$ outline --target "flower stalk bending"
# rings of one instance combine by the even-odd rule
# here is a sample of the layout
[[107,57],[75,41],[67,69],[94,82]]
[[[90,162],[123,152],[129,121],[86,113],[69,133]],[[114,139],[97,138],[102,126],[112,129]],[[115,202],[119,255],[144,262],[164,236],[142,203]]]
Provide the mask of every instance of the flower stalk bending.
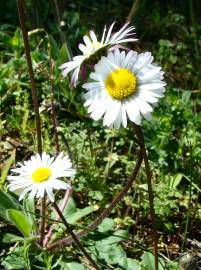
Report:
[[[76,232],[76,237],[79,238],[80,238],[87,235],[89,232],[90,231],[96,228],[105,218],[109,216],[112,211],[116,206],[124,197],[125,196],[132,185],[137,176],[139,170],[141,166],[143,158],[141,150],[138,155],[138,159],[131,175],[128,180],[126,184],[123,188],[114,198],[111,203],[109,207],[104,210],[87,228],[77,233]],[[57,241],[53,243],[48,246],[47,247],[48,250],[52,250],[64,247],[65,246],[69,245],[73,242],[72,237],[68,237],[61,240]]]

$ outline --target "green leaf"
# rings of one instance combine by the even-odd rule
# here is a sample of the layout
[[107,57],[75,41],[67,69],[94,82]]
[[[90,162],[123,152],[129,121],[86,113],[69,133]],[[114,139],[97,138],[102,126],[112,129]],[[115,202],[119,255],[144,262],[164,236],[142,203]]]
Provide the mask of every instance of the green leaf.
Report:
[[16,49],[14,50],[18,49],[18,48],[20,44],[20,31],[21,30],[17,29],[14,34],[12,40],[12,45],[13,49]]
[[16,152],[15,148],[12,152],[10,157],[6,160],[5,164],[2,169],[2,171],[0,183],[0,186],[1,188],[4,183],[8,174],[8,172],[11,166],[15,159]]
[[79,263],[75,262],[70,262],[72,263],[68,263],[67,262],[66,267],[65,269],[70,270],[87,270],[87,268],[83,265]]
[[24,251],[24,247],[14,247],[16,248],[12,250],[11,253],[2,260],[1,263],[5,268],[7,270],[28,269],[27,266],[25,259],[23,255]]
[[109,218],[105,218],[102,222],[98,227],[98,230],[101,232],[106,232],[113,229],[115,226],[116,225],[113,219]]
[[24,113],[21,127],[22,131],[22,132],[26,133],[27,123],[29,116],[29,110],[27,109],[25,109]]
[[16,209],[16,210],[20,208],[20,204],[10,195],[0,190],[0,215],[2,218],[7,219],[6,212],[7,209]]
[[183,175],[184,174],[179,173],[175,176],[170,178],[170,185],[169,183],[170,189],[175,189],[180,183],[182,179]]
[[99,247],[99,245],[109,245],[121,242],[127,240],[129,236],[128,232],[125,230],[119,230],[115,232],[111,235],[110,233],[109,236],[110,237],[107,237],[99,241],[96,241],[96,246]]
[[134,259],[128,258],[123,258],[119,261],[119,265],[123,267],[123,269],[130,270],[141,270],[141,267],[138,261]]
[[61,48],[59,52],[58,61],[57,59],[57,64],[60,65],[63,63],[68,61],[69,60],[68,57],[68,51],[66,43],[64,43]]
[[23,242],[24,240],[24,238],[16,235],[14,234],[9,233],[5,233],[3,236],[1,241],[3,242],[1,243],[7,243],[9,244],[17,242]]
[[77,211],[67,218],[67,219],[70,224],[74,224],[78,221],[85,216],[86,216],[92,212],[96,210],[95,209],[93,206],[90,206],[82,209],[78,209]]
[[13,223],[17,228],[25,237],[29,237],[31,232],[31,226],[26,215],[21,211],[16,210],[12,209],[8,209],[6,212],[6,214],[8,218],[9,221]]
[[184,91],[182,95],[182,100],[184,104],[187,104],[189,102],[191,95],[191,91]]
[[87,215],[96,210],[93,206],[91,206],[81,209],[76,208],[76,206],[74,200],[71,198],[70,198],[64,210],[63,214],[66,219],[67,219],[68,223],[73,224],[74,224],[83,217]]
[[32,228],[36,233],[37,231],[37,226],[35,212],[35,203],[34,199],[31,200],[27,198],[28,199],[24,199],[23,204],[24,212],[25,212],[30,224],[31,224]]
[[[69,198],[68,202],[63,212],[63,215],[66,216],[64,217],[68,219],[72,214],[76,212],[76,206],[74,201],[72,197],[70,198]],[[61,205],[62,205],[62,201],[58,204]]]
[[51,58],[56,59],[57,59],[58,55],[58,50],[59,52],[58,48],[57,43],[53,37],[54,36],[49,35],[49,39],[50,47]]
[[101,201],[103,199],[103,195],[101,191],[91,191],[87,194],[94,200]]
[[122,247],[118,245],[100,245],[97,249],[98,252],[100,257],[106,261],[106,263],[111,264],[118,264],[120,260],[126,257],[126,254]]
[[[144,253],[141,257],[145,265],[149,267],[146,269],[151,270],[155,270],[155,259],[152,253],[150,252],[144,252]],[[165,270],[164,266],[163,268],[163,263],[162,259],[159,259],[159,270]]]

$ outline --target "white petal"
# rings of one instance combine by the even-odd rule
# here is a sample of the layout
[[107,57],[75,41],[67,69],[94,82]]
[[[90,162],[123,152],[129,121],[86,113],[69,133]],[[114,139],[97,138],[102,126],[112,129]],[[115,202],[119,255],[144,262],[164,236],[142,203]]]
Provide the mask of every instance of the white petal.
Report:
[[86,34],[83,38],[84,41],[86,45],[87,49],[91,50],[93,47],[92,43],[88,36]]
[[110,106],[108,106],[108,108],[104,116],[104,120],[103,121],[104,125],[109,126],[114,122],[119,113],[119,111],[121,108],[121,102],[120,102],[116,100],[112,100],[111,98]]
[[[130,27],[126,29],[126,28],[128,25],[128,23],[124,25],[117,33],[113,34],[110,40],[110,42],[111,44],[116,43],[127,36],[129,32],[130,33],[133,30],[135,29],[132,27]],[[133,32],[132,34],[134,34]]]
[[141,91],[139,94],[139,98],[149,103],[154,104],[152,103],[156,103],[158,102],[158,98],[157,98],[154,96],[153,95],[151,92],[148,91],[144,92],[146,91]]
[[19,201],[23,199],[26,195],[32,188],[33,187],[28,187],[24,189],[20,195],[19,200]]
[[80,52],[81,50],[83,54],[87,54],[88,50],[87,50],[86,46],[81,43],[78,45],[78,46],[80,50]]
[[66,189],[70,186],[68,184],[64,182],[57,179],[57,180],[50,181],[49,185],[50,184],[54,189]]
[[24,182],[20,183],[18,181],[18,185],[17,183],[15,184],[11,184],[9,185],[9,189],[12,191],[19,189],[21,189],[29,186],[33,184],[29,182],[31,181],[27,182],[23,183]]
[[105,41],[105,35],[107,28],[106,30],[106,25],[104,28],[103,34],[101,39],[101,43],[100,41],[101,45],[105,44],[104,39]]
[[147,53],[143,53],[139,54],[134,66],[133,67],[133,71],[136,75],[144,66],[146,66],[152,62],[153,60],[153,58],[150,52],[145,52]]
[[95,120],[99,120],[101,118],[108,108],[109,105],[111,101],[110,98],[107,97],[105,100],[102,100],[100,105],[96,107],[97,108],[93,110],[91,114],[91,117]]
[[142,85],[139,85],[138,87],[139,91],[144,90],[154,90],[159,89],[166,85],[164,82],[159,82],[161,83],[150,83]]
[[39,185],[36,197],[39,198],[39,197],[42,198],[44,197],[45,188],[45,184],[47,183],[42,182],[44,183],[40,183],[40,187]]
[[94,44],[94,45],[98,43],[98,41],[96,36],[94,32],[95,31],[90,31],[90,36]]
[[52,191],[52,188],[48,186],[46,186],[46,191],[49,199],[52,203],[54,200],[54,195]]
[[152,107],[146,102],[142,100],[139,98],[135,100],[137,101],[135,102],[138,102],[139,109],[142,115],[146,118],[146,115],[153,111]]
[[114,25],[116,23],[114,22],[113,22],[108,31],[108,33],[106,37],[105,44],[107,44],[110,38],[111,33]]
[[141,117],[140,115],[139,108],[136,101],[133,99],[130,100],[125,102],[126,111],[130,120],[135,123],[135,124],[140,125],[141,121]]
[[122,123],[124,128],[128,127],[127,126],[127,122],[126,107],[124,102],[122,105]]
[[110,124],[113,126],[117,129],[119,129],[123,120],[122,119],[122,108],[121,106],[118,114],[113,124],[114,125]]
[[32,189],[29,195],[29,199],[32,200],[35,196],[37,192],[38,188],[38,185],[36,184],[32,186]]

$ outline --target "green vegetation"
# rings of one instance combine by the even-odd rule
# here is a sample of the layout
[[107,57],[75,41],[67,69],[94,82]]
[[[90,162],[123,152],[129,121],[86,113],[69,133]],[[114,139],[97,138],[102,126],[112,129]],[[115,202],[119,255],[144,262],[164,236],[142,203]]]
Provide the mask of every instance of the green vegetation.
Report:
[[[131,22],[136,28],[139,43],[129,44],[130,48],[139,51],[152,51],[156,61],[160,64],[165,72],[166,94],[154,111],[151,121],[143,120],[142,126],[151,169],[154,194],[154,203],[157,219],[157,230],[159,238],[159,269],[175,270],[182,266],[182,269],[198,269],[200,261],[190,267],[191,259],[199,255],[197,250],[201,248],[200,224],[201,220],[201,172],[200,168],[201,152],[201,70],[200,66],[201,44],[201,26],[199,9],[201,8],[199,1],[152,1],[137,1],[136,9]],[[69,79],[62,77],[59,66],[68,60],[69,55],[76,55],[78,51],[77,47],[83,36],[91,29],[95,29],[101,38],[104,24],[110,25],[116,19],[115,30],[119,29],[125,22],[131,9],[132,1],[56,1],[36,1],[26,0],[27,22],[33,67],[39,101],[43,143],[43,151],[56,155],[55,141],[51,110],[51,82],[53,81],[55,110],[58,123],[58,136],[61,151],[68,153],[77,172],[76,176],[72,183],[73,193],[64,211],[64,215],[75,230],[83,229],[99,216],[125,184],[137,159],[139,148],[132,125],[118,130],[104,128],[101,121],[92,121],[83,105],[83,92],[81,79],[76,89],[71,89]],[[23,39],[18,20],[17,7],[9,0],[0,11],[0,152],[1,159],[0,198],[0,243],[1,264],[6,270],[15,269],[31,269],[80,270],[91,269],[87,261],[72,243],[54,252],[39,247],[36,243],[37,226],[36,221],[39,216],[39,205],[31,201],[18,202],[16,195],[9,192],[7,176],[16,163],[27,159],[37,151],[37,140],[34,113],[32,102],[30,80],[25,56]],[[87,250],[103,269],[130,270],[154,270],[153,243],[146,176],[143,164],[132,187],[123,199],[112,212],[98,227],[80,239]],[[64,225],[57,220],[50,207],[47,214],[46,229],[54,223],[51,243],[67,236]],[[64,192],[57,194],[57,201],[62,201]],[[56,4],[60,10],[58,15]]]

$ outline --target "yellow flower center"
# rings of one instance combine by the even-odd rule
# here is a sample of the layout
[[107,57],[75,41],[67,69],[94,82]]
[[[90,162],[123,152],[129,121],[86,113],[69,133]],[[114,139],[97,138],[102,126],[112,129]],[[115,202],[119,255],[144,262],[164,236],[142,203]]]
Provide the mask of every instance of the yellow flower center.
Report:
[[38,183],[48,180],[48,179],[51,175],[51,170],[48,168],[39,168],[35,170],[32,174],[32,178],[34,182]]
[[136,85],[137,81],[136,76],[129,70],[124,68],[120,68],[116,70],[111,72],[106,79],[105,82],[106,89],[110,96],[118,100],[123,100],[134,94],[136,91]]

